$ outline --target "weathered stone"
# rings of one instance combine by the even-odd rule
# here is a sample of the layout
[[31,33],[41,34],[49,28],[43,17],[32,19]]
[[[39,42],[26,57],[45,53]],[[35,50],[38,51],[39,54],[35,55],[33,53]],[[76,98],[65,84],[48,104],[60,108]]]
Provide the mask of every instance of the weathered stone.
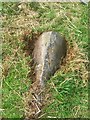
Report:
[[59,34],[60,33],[49,31],[51,32],[45,32],[42,34],[41,35],[37,41],[36,41],[34,50],[33,54],[34,58],[34,61],[36,65],[35,69],[36,77],[36,81],[40,82],[40,85],[43,87],[45,83],[45,81],[49,79],[56,71],[60,66],[60,62],[62,61],[62,57],[63,59],[66,55],[67,48],[65,39]]
[[34,60],[35,66],[35,79],[33,83],[30,87],[30,98],[31,98],[29,102],[30,112],[30,119],[33,118],[37,119],[41,112],[42,108],[45,103],[44,102],[46,89],[45,91],[45,81],[50,79],[51,76],[55,73],[58,68],[60,68],[60,64],[62,60],[62,58],[66,56],[67,48],[66,42],[64,38],[62,37],[61,36],[59,33],[50,31],[51,32],[44,32],[44,33],[40,35],[39,39],[35,42],[35,47],[33,53]]

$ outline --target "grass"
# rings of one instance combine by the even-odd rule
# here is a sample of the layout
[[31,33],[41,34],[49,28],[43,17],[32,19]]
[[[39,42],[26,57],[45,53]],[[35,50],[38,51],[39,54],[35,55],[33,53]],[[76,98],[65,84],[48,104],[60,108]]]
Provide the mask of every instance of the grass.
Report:
[[2,4],[2,27],[3,31],[2,37],[3,41],[2,48],[2,63],[3,67],[2,82],[3,87],[2,92],[2,107],[1,111],[2,113],[2,117],[7,118],[22,118],[25,110],[24,105],[25,99],[24,95],[30,88],[31,80],[28,76],[31,70],[29,63],[31,61],[31,57],[27,55],[26,51],[23,49],[26,45],[23,42],[23,35],[30,36],[31,32],[36,33],[52,30],[56,31],[60,33],[65,37],[68,42],[69,47],[68,50],[68,54],[66,59],[66,63],[62,66],[60,71],[59,69],[51,79],[47,81],[47,86],[46,99],[47,103],[43,109],[42,113],[40,117],[51,118],[55,117],[62,118],[88,118],[88,89],[87,85],[88,75],[87,69],[88,57],[87,53],[88,43],[88,32],[87,28],[88,22],[88,7],[80,3],[19,3],[15,3],[9,2],[7,3],[0,3],[0,7]]

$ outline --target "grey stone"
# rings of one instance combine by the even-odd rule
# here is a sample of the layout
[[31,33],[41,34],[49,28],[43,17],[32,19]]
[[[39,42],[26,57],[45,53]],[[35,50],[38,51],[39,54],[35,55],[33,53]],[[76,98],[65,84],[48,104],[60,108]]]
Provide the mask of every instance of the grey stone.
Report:
[[30,87],[30,99],[29,103],[30,107],[30,119],[33,118],[37,119],[41,112],[42,108],[45,103],[45,95],[46,91],[45,86],[45,82],[50,79],[51,76],[54,75],[54,74],[59,67],[60,69],[60,66],[62,59],[66,56],[67,48],[66,42],[64,38],[58,33],[57,32],[49,31],[50,32],[45,32],[42,34],[40,36],[36,42],[35,41],[35,45],[33,53],[34,60],[35,66],[35,79],[33,83]]
[[62,60],[62,58],[64,58],[66,56],[67,48],[66,42],[64,38],[58,33],[56,32],[50,31],[48,32],[44,32],[44,33],[40,35],[39,39],[36,41],[35,46],[33,53],[34,58],[34,62],[36,65],[35,69],[35,73],[36,81],[38,81],[40,84],[40,86],[44,87],[45,83],[46,80],[50,79],[51,76],[55,73],[58,68],[60,68],[60,64]]

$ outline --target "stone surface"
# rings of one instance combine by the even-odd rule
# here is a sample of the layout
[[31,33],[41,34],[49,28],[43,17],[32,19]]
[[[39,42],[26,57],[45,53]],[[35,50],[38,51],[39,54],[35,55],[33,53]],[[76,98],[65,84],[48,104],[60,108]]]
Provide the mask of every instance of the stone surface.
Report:
[[45,32],[42,34],[40,36],[36,42],[35,41],[35,45],[33,53],[34,62],[35,66],[35,71],[34,69],[35,75],[35,79],[33,83],[30,87],[30,99],[28,103],[29,107],[30,115],[29,113],[29,117],[30,119],[34,118],[32,119],[37,119],[40,114],[42,110],[42,108],[45,103],[45,96],[46,92],[45,85],[45,81],[49,80],[52,75],[54,75],[54,74],[59,67],[60,69],[60,64],[62,60],[62,58],[66,56],[67,48],[66,42],[65,40],[59,33],[50,31],[51,32]]
[[66,56],[67,48],[66,42],[64,38],[58,33],[56,32],[51,31],[49,32],[44,32],[44,33],[40,35],[39,39],[36,41],[35,46],[33,53],[34,58],[34,62],[36,65],[35,69],[36,81],[40,82],[40,85],[43,87],[46,80],[48,80],[56,71],[60,66],[60,62],[62,61],[62,57],[63,58]]

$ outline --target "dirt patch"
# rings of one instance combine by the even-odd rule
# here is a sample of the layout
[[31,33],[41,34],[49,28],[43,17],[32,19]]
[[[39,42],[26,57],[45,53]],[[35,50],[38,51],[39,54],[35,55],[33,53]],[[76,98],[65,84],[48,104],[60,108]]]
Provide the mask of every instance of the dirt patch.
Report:
[[[32,85],[31,83],[30,90],[25,94],[24,99],[25,97],[25,109],[26,107],[25,113],[25,117],[27,118],[31,118],[29,119],[34,118],[38,118],[41,113],[41,110],[43,106],[45,106],[47,100],[50,95],[46,93],[48,93],[48,90],[45,89],[41,90],[41,87],[39,83],[38,82],[37,80],[36,82],[35,75],[35,70],[34,72],[35,64],[33,58],[33,51],[35,46],[35,42],[39,39],[37,38],[43,33],[39,32],[41,33],[36,33],[32,31],[28,31],[24,32],[23,38],[23,42],[25,46],[23,48],[24,52],[25,50],[26,56],[31,56],[31,61],[27,64],[30,66],[31,70],[29,74],[28,73],[28,77],[32,80]],[[44,99],[42,103],[42,100],[41,103],[38,96],[43,96],[45,100]],[[65,58],[62,63],[63,64],[65,64]],[[67,45],[68,47],[68,42]]]
[[26,56],[31,56],[31,58],[30,62],[28,62],[29,67],[30,65],[31,70],[28,75],[28,77],[33,81],[31,81],[32,83],[30,87],[30,89],[25,95],[24,93],[25,97],[24,95],[25,101],[25,110],[26,108],[25,113],[25,117],[28,118],[37,118],[40,112],[41,112],[40,108],[41,110],[42,105],[38,100],[37,95],[33,93],[35,92],[33,91],[39,91],[40,88],[39,83],[38,84],[36,80],[35,82],[35,71],[34,73],[35,64],[33,58],[33,52],[35,43],[40,35],[42,33],[40,32],[36,33],[32,31],[27,31],[25,32],[24,32],[23,36],[22,40],[23,38],[23,42],[25,46],[23,47],[24,53],[25,51]]

